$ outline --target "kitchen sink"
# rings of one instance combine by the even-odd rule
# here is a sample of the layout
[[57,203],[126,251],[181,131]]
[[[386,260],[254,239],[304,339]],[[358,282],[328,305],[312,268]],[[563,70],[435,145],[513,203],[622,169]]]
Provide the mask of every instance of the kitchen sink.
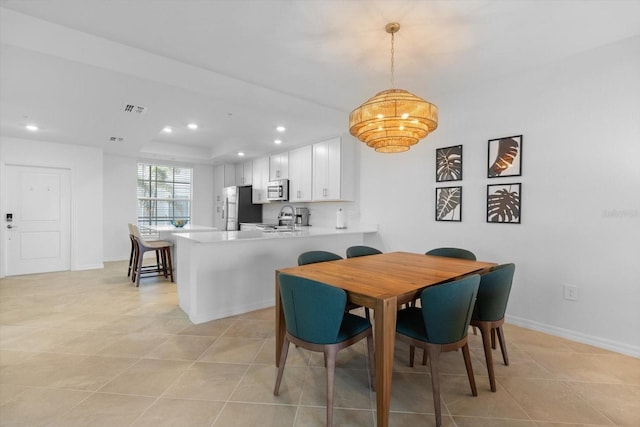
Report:
[[265,232],[282,232],[291,231],[291,227],[287,225],[285,226],[276,225],[270,224],[259,224],[255,227],[259,230]]

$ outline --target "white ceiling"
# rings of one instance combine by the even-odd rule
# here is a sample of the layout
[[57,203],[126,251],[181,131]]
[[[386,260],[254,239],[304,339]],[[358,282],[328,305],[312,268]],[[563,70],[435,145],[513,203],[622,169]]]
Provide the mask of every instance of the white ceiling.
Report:
[[[376,93],[390,86],[390,36],[383,30],[386,23],[396,21],[402,24],[395,43],[395,84],[436,104],[450,92],[459,91],[613,42],[640,34],[640,0],[514,0],[468,1],[260,0],[160,1],[52,0],[46,1],[0,0],[0,129],[1,135],[102,147],[108,153],[207,163],[238,161],[237,151],[245,151],[248,159],[310,143],[348,132],[348,113]],[[147,107],[144,115],[124,113],[125,103]],[[41,129],[34,134],[24,129],[27,123],[36,123]],[[192,120],[201,126],[196,132],[185,128]],[[282,123],[288,130],[279,136],[274,128]],[[166,125],[176,129],[171,135],[161,132]],[[123,142],[108,142],[111,136],[124,138]],[[284,143],[275,147],[273,140],[280,136]],[[440,110],[441,120],[448,113]]]

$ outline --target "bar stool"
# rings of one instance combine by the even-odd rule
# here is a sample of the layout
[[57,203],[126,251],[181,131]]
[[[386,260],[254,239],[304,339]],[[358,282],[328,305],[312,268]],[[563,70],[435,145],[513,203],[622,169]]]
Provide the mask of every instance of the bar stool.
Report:
[[[130,259],[130,266],[133,268],[131,277],[132,281],[136,283],[136,287],[139,287],[140,278],[144,275],[145,277],[163,276],[170,279],[172,283],[174,281],[171,254],[172,242],[159,240],[155,241],[147,241],[143,239],[138,227],[133,224],[129,224],[130,236],[133,237],[132,243],[133,245],[132,250],[133,260]],[[143,266],[144,253],[154,251],[156,255],[156,265]]]

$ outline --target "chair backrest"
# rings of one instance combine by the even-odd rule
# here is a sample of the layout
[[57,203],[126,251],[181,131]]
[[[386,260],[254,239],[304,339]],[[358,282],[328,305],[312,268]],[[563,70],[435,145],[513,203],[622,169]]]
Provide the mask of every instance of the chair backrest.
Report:
[[331,252],[318,250],[316,251],[311,251],[305,252],[299,255],[298,260],[298,265],[303,265],[321,262],[337,260],[344,259],[339,255]]
[[279,280],[280,293],[287,331],[292,335],[302,340],[318,344],[332,344],[337,342],[339,330],[343,320],[347,297],[345,291],[313,280],[280,273]]
[[140,240],[142,240],[140,231],[137,225],[133,224],[129,224],[129,226],[130,234],[131,234],[136,238]]
[[352,246],[346,249],[346,254],[347,258],[351,258],[356,257],[373,255],[382,253],[381,251],[375,248],[368,246],[356,245],[358,246]]
[[453,282],[427,287],[421,292],[421,306],[422,314],[429,343],[444,344],[456,342],[462,339],[466,336],[474,307],[480,281],[480,275],[471,275]]
[[444,247],[440,248],[436,248],[426,252],[426,255],[440,256],[447,257],[457,258],[476,261],[476,257],[474,253],[468,250],[460,248]]
[[509,297],[515,270],[515,266],[512,262],[494,267],[490,272],[481,276],[481,279],[476,304],[473,314],[473,319],[484,321],[497,321],[504,317]]

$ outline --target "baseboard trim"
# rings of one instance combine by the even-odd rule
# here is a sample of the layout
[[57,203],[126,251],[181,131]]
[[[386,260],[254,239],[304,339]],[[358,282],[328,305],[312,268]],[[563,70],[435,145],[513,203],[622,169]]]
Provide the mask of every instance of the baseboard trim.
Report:
[[97,269],[101,269],[105,268],[103,263],[98,263],[100,264],[91,264],[87,265],[75,266],[70,270],[72,271],[80,271]]
[[505,321],[514,325],[546,333],[555,336],[586,344],[638,358],[640,358],[640,347],[631,345],[581,333],[576,331],[570,330],[515,316],[505,315]]

